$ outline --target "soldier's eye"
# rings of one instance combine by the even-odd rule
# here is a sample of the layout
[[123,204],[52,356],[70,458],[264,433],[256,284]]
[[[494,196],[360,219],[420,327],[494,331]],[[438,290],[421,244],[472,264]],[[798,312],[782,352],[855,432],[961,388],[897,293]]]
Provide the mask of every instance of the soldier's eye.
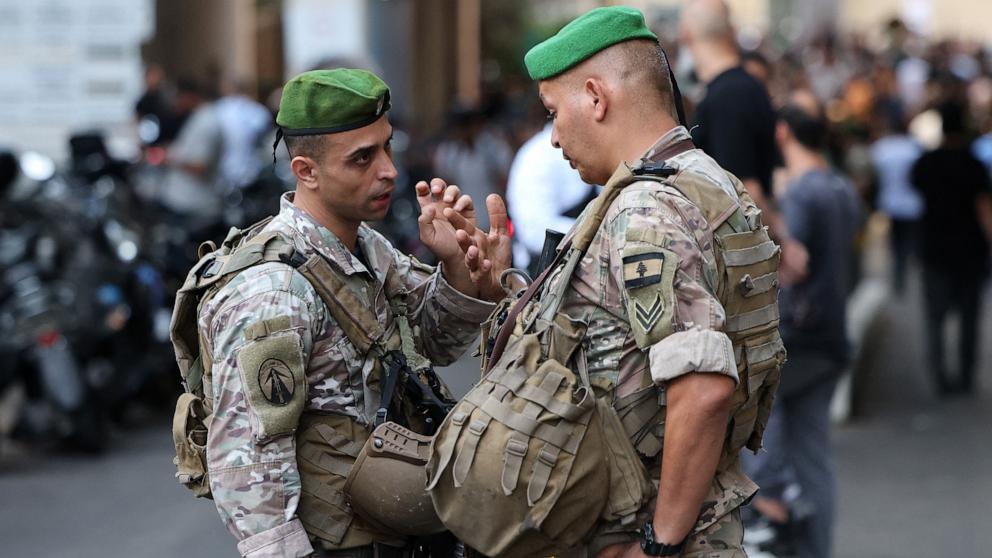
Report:
[[357,165],[364,166],[371,162],[371,151],[365,150],[357,154],[356,154],[353,160]]

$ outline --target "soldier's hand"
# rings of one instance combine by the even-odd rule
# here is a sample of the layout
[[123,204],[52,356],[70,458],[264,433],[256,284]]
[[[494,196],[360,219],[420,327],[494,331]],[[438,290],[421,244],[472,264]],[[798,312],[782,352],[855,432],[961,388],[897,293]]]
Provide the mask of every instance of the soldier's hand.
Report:
[[500,274],[512,265],[512,247],[507,225],[508,217],[505,203],[499,195],[492,194],[485,199],[491,227],[490,231],[484,232],[477,228],[473,222],[453,209],[445,211],[446,218],[457,228],[456,237],[462,250],[465,254],[465,264],[469,271],[473,282],[479,290],[480,297],[487,300],[498,301],[507,295],[500,284]]
[[446,208],[455,211],[466,220],[474,224],[475,220],[475,211],[471,197],[462,194],[458,186],[448,184],[440,178],[433,178],[429,184],[423,180],[416,184],[415,189],[421,212],[418,222],[421,241],[439,260],[446,263],[461,263],[464,253],[455,236],[455,228],[444,215]]

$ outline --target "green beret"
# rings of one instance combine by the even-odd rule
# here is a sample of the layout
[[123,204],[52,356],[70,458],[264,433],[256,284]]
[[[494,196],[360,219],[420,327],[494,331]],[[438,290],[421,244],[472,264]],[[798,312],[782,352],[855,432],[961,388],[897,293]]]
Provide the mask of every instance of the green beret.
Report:
[[385,83],[375,75],[365,70],[340,68],[332,70],[314,70],[303,73],[291,79],[284,87],[276,122],[284,135],[290,136],[337,133],[367,126],[378,120],[390,107],[390,93]]
[[646,25],[642,14],[636,9],[620,6],[613,6],[594,9],[568,23],[555,35],[530,49],[525,56],[525,64],[531,78],[535,80],[545,80],[559,75],[604,49],[620,42],[637,39],[647,39],[658,41],[657,37]]

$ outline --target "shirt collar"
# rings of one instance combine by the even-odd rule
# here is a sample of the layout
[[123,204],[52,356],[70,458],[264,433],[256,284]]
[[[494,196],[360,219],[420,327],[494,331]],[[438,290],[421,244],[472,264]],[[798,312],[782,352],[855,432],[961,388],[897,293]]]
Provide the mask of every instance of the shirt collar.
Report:
[[[308,213],[293,203],[295,194],[290,191],[281,196],[279,213],[276,219],[294,230],[298,235],[302,237],[311,248],[337,266],[347,275],[352,275],[356,273],[369,273],[364,264],[350,251],[343,244],[331,231],[319,223]],[[368,232],[364,223],[360,227],[358,233],[358,240],[363,249],[367,248],[367,240]]]
[[679,125],[673,128],[660,137],[647,151],[641,160],[647,162],[662,162],[663,160],[659,156],[666,148],[680,141],[687,140],[692,140],[691,136],[688,131],[684,126]]

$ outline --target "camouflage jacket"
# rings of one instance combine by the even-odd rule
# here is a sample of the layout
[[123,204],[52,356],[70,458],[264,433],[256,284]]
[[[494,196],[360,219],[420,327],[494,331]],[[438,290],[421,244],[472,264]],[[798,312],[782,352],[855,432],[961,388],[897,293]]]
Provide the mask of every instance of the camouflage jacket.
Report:
[[[713,233],[701,211],[672,186],[644,180],[626,187],[612,204],[588,250],[572,278],[561,307],[565,314],[588,323],[586,352],[592,384],[612,394],[615,406],[624,398],[654,397],[660,402],[652,435],[634,443],[655,480],[659,474],[664,431],[664,382],[690,372],[722,373],[739,382],[731,339],[722,331],[727,315],[718,297],[717,270],[713,245]],[[756,486],[741,473],[736,459],[724,459],[717,473],[696,529],[701,530],[743,503],[756,491]],[[678,169],[677,182],[688,177],[722,189],[736,199],[735,178],[697,148],[667,159],[667,164]],[[645,161],[660,162],[659,152],[679,141],[691,138],[684,127],[677,127],[663,136],[644,156]],[[553,289],[560,276],[553,275],[544,289]],[[654,501],[643,511],[653,513]],[[663,259],[652,258],[661,252]]]
[[[306,279],[287,264],[267,263],[244,270],[200,307],[198,324],[204,347],[212,357],[212,383],[204,388],[214,404],[206,451],[214,503],[228,528],[240,540],[239,549],[246,556],[305,556],[313,550],[296,513],[301,491],[294,436],[284,434],[286,427],[274,436],[252,400],[252,390],[285,405],[291,397],[304,397],[302,412],[344,415],[361,424],[370,424],[379,402],[378,393],[368,388],[369,376],[375,366],[374,357],[357,352]],[[360,298],[364,297],[386,331],[396,327],[392,307],[406,307],[418,351],[440,366],[452,363],[478,338],[479,326],[494,306],[460,293],[445,281],[440,271],[396,251],[384,237],[363,224],[358,232],[358,247],[368,267],[329,231],[292,203],[292,193],[281,199],[281,211],[264,229],[277,230],[292,240],[298,252],[307,257],[316,253],[326,258],[347,277],[347,283]],[[305,380],[298,392],[291,384],[259,389],[254,386],[263,382],[238,362],[252,342],[252,331],[265,322],[299,335]],[[399,279],[386,284],[387,273]]]

